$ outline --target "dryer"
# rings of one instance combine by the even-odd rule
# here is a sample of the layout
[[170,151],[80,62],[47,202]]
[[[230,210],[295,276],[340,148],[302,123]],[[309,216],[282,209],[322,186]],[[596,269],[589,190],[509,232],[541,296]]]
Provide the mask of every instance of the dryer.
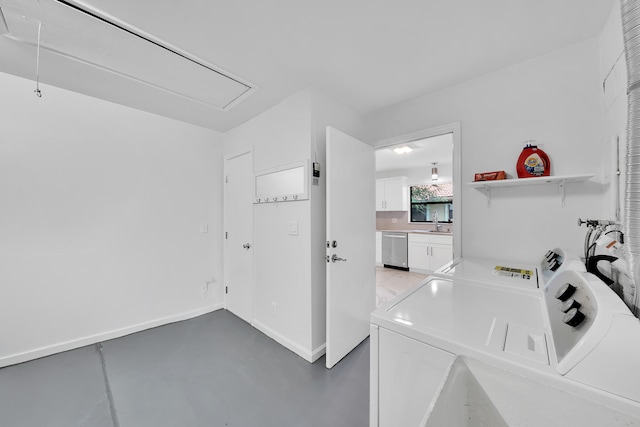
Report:
[[545,283],[557,274],[567,269],[578,271],[586,271],[584,264],[578,256],[562,248],[555,248],[547,251],[539,262],[530,264],[489,258],[458,258],[436,270],[432,275],[440,277],[458,278],[470,281],[475,281],[498,286],[506,286],[516,289],[529,290],[542,289]]

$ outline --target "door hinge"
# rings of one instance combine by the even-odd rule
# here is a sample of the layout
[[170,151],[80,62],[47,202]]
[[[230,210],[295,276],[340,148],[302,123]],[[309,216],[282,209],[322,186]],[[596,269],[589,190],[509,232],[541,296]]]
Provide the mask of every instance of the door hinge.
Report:
[[230,182],[228,181],[228,177],[229,176],[225,175],[225,183],[226,183]]
[[228,286],[225,286],[225,294],[228,294]]
[[225,232],[225,239],[228,239],[228,232]]

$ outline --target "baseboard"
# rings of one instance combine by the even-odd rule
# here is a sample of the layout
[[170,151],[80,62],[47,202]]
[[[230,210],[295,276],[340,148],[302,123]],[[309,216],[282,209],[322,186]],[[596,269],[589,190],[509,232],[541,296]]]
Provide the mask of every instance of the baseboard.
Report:
[[325,344],[312,351],[311,351],[298,344],[260,322],[254,319],[251,324],[254,327],[283,346],[312,364],[325,353]]
[[312,356],[312,362],[316,361],[321,357],[326,354],[326,343],[323,343],[323,344],[314,350],[313,349]]
[[0,358],[0,368],[7,366],[25,362],[58,353],[94,344],[156,327],[189,319],[205,314],[216,311],[223,308],[223,303],[202,308],[133,325],[123,328],[80,338],[11,355]]

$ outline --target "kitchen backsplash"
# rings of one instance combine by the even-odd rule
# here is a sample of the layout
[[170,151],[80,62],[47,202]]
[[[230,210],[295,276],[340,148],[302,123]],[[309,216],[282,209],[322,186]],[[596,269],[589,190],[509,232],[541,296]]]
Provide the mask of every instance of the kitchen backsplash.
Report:
[[[376,230],[435,230],[435,224],[431,223],[408,223],[408,211],[376,211]],[[447,223],[445,224],[441,224],[441,231],[446,232],[451,232],[452,228],[452,224]]]

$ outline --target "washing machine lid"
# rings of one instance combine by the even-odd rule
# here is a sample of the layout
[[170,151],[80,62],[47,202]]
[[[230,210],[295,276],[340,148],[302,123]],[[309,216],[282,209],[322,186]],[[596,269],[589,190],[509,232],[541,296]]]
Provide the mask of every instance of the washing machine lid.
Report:
[[[529,331],[536,331],[544,338],[545,322],[543,316],[541,296],[533,293],[525,293],[456,278],[451,279],[431,277],[409,294],[375,311],[372,316],[372,321],[402,333],[406,328],[410,328],[425,337],[476,348],[493,353],[504,353],[509,328]],[[546,359],[546,346],[544,352]]]
[[444,277],[450,277],[483,282],[498,285],[510,286],[522,289],[537,289],[540,285],[538,278],[538,269],[535,265],[525,264],[501,260],[478,258],[461,258],[445,266],[437,271],[436,275]]

